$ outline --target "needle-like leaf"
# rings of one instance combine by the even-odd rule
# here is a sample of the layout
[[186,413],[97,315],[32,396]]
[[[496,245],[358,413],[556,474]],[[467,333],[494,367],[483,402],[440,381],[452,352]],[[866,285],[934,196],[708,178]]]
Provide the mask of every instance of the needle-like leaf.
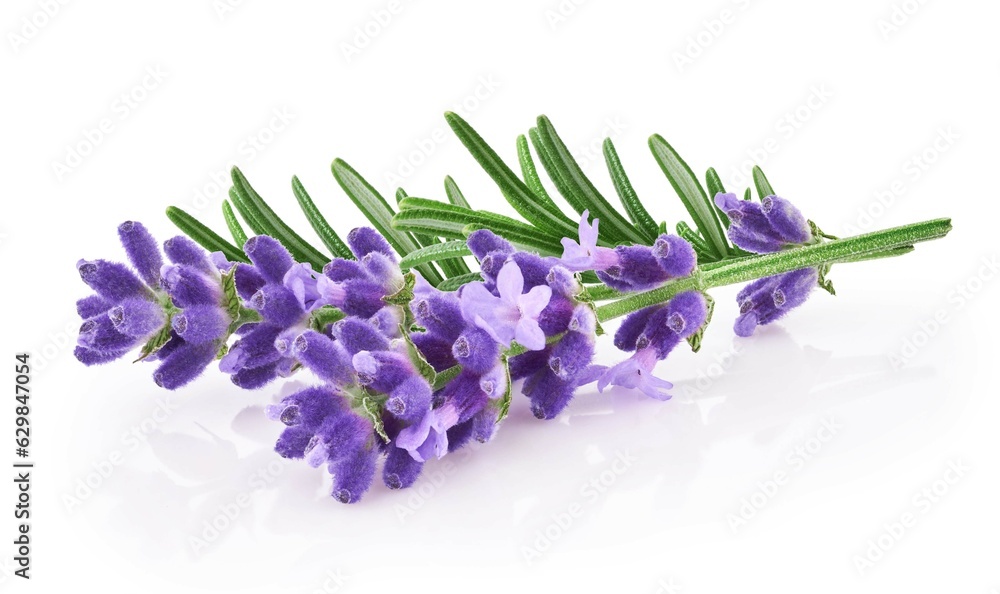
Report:
[[316,206],[298,178],[293,175],[292,182],[293,192],[304,214],[312,227],[326,247],[337,257],[345,259],[355,259],[348,247],[330,225]]
[[234,240],[238,246],[243,246],[247,242],[248,238],[245,232],[240,224],[232,207],[228,200],[222,201],[222,210],[227,225]]
[[606,163],[617,193],[627,213],[648,242],[652,243],[658,235],[658,227],[655,221],[638,198],[637,194],[630,182],[611,139],[606,137],[603,144],[603,151]]
[[184,233],[207,250],[211,252],[221,251],[230,262],[250,262],[240,248],[233,245],[180,208],[171,206],[166,209],[166,216]]

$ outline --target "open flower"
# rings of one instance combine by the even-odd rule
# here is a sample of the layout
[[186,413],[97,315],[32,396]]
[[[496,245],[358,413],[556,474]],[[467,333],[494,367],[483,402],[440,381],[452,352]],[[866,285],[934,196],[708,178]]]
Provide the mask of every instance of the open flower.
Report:
[[452,406],[446,405],[436,409],[430,410],[425,413],[420,422],[405,428],[400,431],[396,439],[396,446],[409,452],[411,457],[418,462],[423,462],[433,457],[442,458],[448,451],[448,442],[447,431],[458,423],[458,411]]
[[667,391],[673,387],[670,382],[654,376],[652,372],[655,365],[658,361],[657,351],[655,347],[650,346],[636,351],[631,357],[606,370],[598,381],[598,390],[602,392],[609,384],[630,389],[637,389],[652,398],[660,400],[668,400],[672,395]]
[[604,270],[618,263],[618,257],[613,249],[597,246],[599,219],[594,219],[593,224],[588,224],[589,211],[585,210],[582,214],[579,225],[579,242],[567,237],[561,240],[564,250],[560,263],[566,268],[572,271],[579,272],[591,270]]
[[544,285],[536,286],[523,295],[524,280],[521,270],[515,262],[507,262],[498,273],[496,289],[500,296],[493,295],[483,283],[470,283],[463,288],[460,296],[462,313],[466,320],[485,330],[493,339],[509,348],[512,339],[530,350],[539,350],[545,347],[545,335],[538,323],[539,316],[548,304],[552,294],[551,288]]

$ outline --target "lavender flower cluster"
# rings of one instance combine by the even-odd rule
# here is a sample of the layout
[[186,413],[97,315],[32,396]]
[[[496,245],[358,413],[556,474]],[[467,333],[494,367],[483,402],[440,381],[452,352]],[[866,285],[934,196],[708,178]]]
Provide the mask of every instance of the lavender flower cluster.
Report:
[[[693,246],[679,236],[663,234],[650,246],[598,246],[598,222],[583,212],[578,239],[563,238],[564,253],[560,259],[517,250],[508,241],[485,229],[469,235],[467,245],[479,263],[482,279],[449,293],[434,288],[415,272],[403,272],[388,242],[373,229],[357,228],[346,237],[354,259],[334,259],[319,272],[296,260],[278,241],[267,236],[252,237],[243,247],[249,262],[229,263],[220,253],[208,254],[184,236],[163,243],[167,265],[155,240],[140,223],[125,222],[118,232],[131,266],[100,260],[79,262],[79,274],[96,293],[76,303],[83,322],[75,355],[88,366],[114,360],[141,346],[140,359],[159,363],[152,376],[159,386],[174,390],[192,381],[214,361],[242,389],[257,389],[305,367],[321,382],[267,407],[266,416],[285,425],[274,449],[282,456],[325,467],[333,477],[332,496],[343,503],[357,502],[371,486],[378,470],[389,489],[412,486],[426,463],[475,441],[488,442],[509,407],[512,382],[519,380],[537,419],[553,419],[568,405],[579,387],[595,382],[601,392],[611,385],[636,389],[655,399],[669,399],[670,383],[653,375],[654,366],[707,322],[707,298],[698,291],[683,292],[664,303],[629,314],[614,335],[614,345],[632,355],[609,368],[593,362],[599,323],[577,274],[593,270],[604,284],[621,291],[644,291],[692,274],[698,262]],[[715,200],[732,221],[729,236],[741,248],[762,253],[812,241],[812,233],[799,212],[785,200],[771,195],[758,205],[721,194]],[[814,268],[754,281],[741,292],[737,334],[746,335],[804,301],[817,277]]]

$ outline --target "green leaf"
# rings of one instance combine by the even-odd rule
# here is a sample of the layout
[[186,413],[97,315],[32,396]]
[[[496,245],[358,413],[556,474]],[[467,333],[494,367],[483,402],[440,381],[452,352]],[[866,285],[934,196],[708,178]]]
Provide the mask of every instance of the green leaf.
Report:
[[361,407],[372,422],[374,431],[378,435],[387,443],[391,442],[385,430],[382,418],[382,406],[366,389],[362,389],[362,394],[360,398]]
[[535,196],[541,201],[545,203],[546,207],[554,212],[562,212],[549,195],[542,182],[532,157],[529,144],[524,134],[518,136],[516,143],[517,152],[522,175],[526,185]]
[[231,319],[236,320],[239,316],[240,310],[242,306],[242,301],[239,296],[236,285],[235,278],[235,273],[237,266],[233,265],[229,270],[221,274],[222,304]]
[[706,293],[702,294],[706,301],[707,309],[706,317],[704,322],[695,333],[691,335],[686,339],[694,353],[700,351],[704,334],[712,319],[715,305],[715,300]]
[[611,139],[607,137],[603,144],[603,151],[608,170],[622,204],[630,218],[635,224],[638,230],[642,232],[648,243],[654,242],[658,235],[658,227],[655,221],[638,198],[637,194],[630,182]]
[[164,326],[145,343],[140,350],[139,357],[133,361],[133,363],[141,361],[156,353],[159,350],[172,339],[172,317],[176,310],[170,307],[167,312],[167,318]]
[[354,259],[354,256],[347,245],[330,225],[314,203],[297,176],[293,176],[292,181],[293,192],[302,210],[308,221],[325,246],[337,257],[345,259]]
[[678,221],[676,228],[677,234],[690,243],[697,253],[699,262],[711,262],[719,259],[714,252],[697,232],[689,227],[684,221]]
[[424,263],[463,257],[472,254],[465,242],[461,240],[453,240],[427,246],[414,251],[401,259],[400,263],[400,267],[404,269],[408,269]]
[[670,145],[659,135],[653,135],[649,140],[649,146],[662,170],[677,193],[701,234],[705,238],[713,253],[718,257],[723,257],[728,253],[729,249],[720,220],[718,219],[714,205],[710,203],[704,189],[690,168]]
[[752,175],[759,199],[769,196],[775,195],[774,191],[763,172],[759,166],[753,166]]
[[750,201],[752,198],[751,188],[746,188],[743,198],[744,201]]
[[451,176],[446,176],[444,182],[446,194],[449,201],[453,205],[465,208],[471,208],[467,200],[455,181]]
[[413,298],[416,278],[412,272],[408,272],[403,275],[404,282],[402,287],[392,295],[388,295],[382,298],[382,301],[390,305],[395,305],[403,307],[407,307]]
[[604,198],[586,176],[547,117],[543,115],[538,117],[537,122],[538,138],[553,160],[551,165],[557,169],[563,186],[560,191],[573,193],[579,202],[588,209],[591,217],[600,219],[602,233],[616,243],[630,242],[640,244],[644,243],[642,234]]
[[503,362],[506,378],[506,389],[499,401],[499,409],[496,424],[500,423],[508,416],[510,407],[512,402],[512,393],[513,393],[511,373],[510,372],[508,359],[505,355],[503,358]]
[[458,376],[462,369],[460,365],[455,365],[437,373],[435,380],[432,385],[432,390],[436,392],[447,385],[451,380]]
[[715,204],[715,196],[720,193],[725,193],[725,189],[722,181],[715,169],[710,167],[706,173],[706,181],[708,192],[708,198],[714,207],[722,225],[726,230],[730,226],[730,222],[725,212]]
[[453,239],[464,239],[466,234],[463,230],[470,225],[491,230],[513,242],[536,249],[545,251],[547,255],[562,254],[562,248],[558,238],[539,229],[512,218],[490,212],[469,210],[433,200],[409,197],[400,202],[401,210],[395,217],[392,224],[396,228],[429,233]]
[[[422,263],[426,267],[440,268],[445,278],[456,276],[468,273],[470,270],[463,260],[459,258],[444,259],[433,263],[430,261]],[[442,244],[442,240],[436,236],[415,233],[411,234],[420,247],[417,251],[423,248]],[[398,188],[396,194],[397,203],[409,196],[403,188]]]
[[410,359],[414,366],[421,375],[430,385],[434,385],[437,375],[432,365],[426,359],[413,342],[409,334],[404,327],[400,324],[399,329],[407,346],[407,352]]
[[181,231],[210,252],[221,251],[230,262],[249,262],[249,260],[241,250],[227,241],[216,233],[181,209],[173,206],[167,208],[166,215]]
[[227,225],[234,240],[238,246],[243,246],[247,242],[248,238],[245,232],[242,228],[228,200],[223,200],[222,205],[223,214]]
[[[340,159],[335,159],[331,166],[334,177],[345,192],[376,229],[382,234],[399,255],[403,256],[420,247],[407,232],[395,229],[392,225],[392,218],[395,213],[383,197],[347,163]],[[435,268],[428,266],[423,266],[418,269],[427,281],[435,286],[443,279]]]
[[455,291],[462,286],[470,282],[480,282],[483,280],[481,274],[478,272],[470,272],[470,273],[463,275],[450,278],[443,281],[439,284],[437,288],[442,291]]
[[253,215],[272,237],[280,242],[292,255],[298,262],[311,264],[314,270],[322,270],[325,265],[331,258],[325,255],[309,244],[303,239],[280,218],[251,186],[237,166],[231,170],[234,186],[239,194],[247,200],[247,204]]
[[497,154],[469,124],[456,114],[449,112],[445,114],[448,124],[480,165],[490,176],[499,187],[503,195],[516,211],[533,224],[560,237],[574,237],[577,230],[576,224],[567,217],[552,203],[534,194],[500,158]]
[[309,322],[309,327],[319,332],[324,332],[328,326],[346,317],[346,313],[333,306],[327,305],[316,309],[311,312]]
[[267,230],[254,215],[248,204],[248,199],[239,192],[235,187],[231,187],[228,192],[230,199],[236,210],[254,233],[254,234],[259,235],[269,234]]

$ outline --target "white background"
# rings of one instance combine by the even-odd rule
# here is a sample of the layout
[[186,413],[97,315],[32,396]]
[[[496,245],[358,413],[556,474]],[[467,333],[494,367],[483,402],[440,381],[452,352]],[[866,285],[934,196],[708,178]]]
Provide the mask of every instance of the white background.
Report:
[[[69,587],[114,592],[511,591],[734,592],[996,592],[1000,585],[1000,501],[995,261],[998,69],[995,2],[726,0],[695,3],[368,0],[364,2],[66,2],[15,0],[4,2],[0,245],[4,356],[33,352],[32,581],[12,577],[13,470],[1,482],[2,589],[47,592]],[[327,496],[328,478],[300,463],[282,464],[269,447],[280,430],[260,414],[275,389],[248,395],[214,372],[173,395],[155,388],[148,366],[120,363],[87,370],[73,359],[74,300],[87,292],[73,269],[77,258],[122,257],[114,229],[123,219],[143,220],[162,240],[177,232],[161,213],[179,204],[222,230],[218,179],[235,163],[291,223],[308,231],[288,186],[296,173],[341,233],[362,222],[328,172],[333,157],[344,157],[388,196],[400,181],[412,195],[441,198],[443,176],[453,174],[475,206],[510,213],[492,183],[451,135],[440,114],[457,109],[513,164],[514,138],[548,114],[604,192],[613,194],[595,147],[611,134],[634,183],[657,217],[675,223],[684,212],[644,145],[649,134],[662,133],[700,173],[713,164],[730,187],[744,187],[739,170],[751,158],[763,165],[774,187],[830,232],[844,235],[942,216],[954,217],[954,233],[898,260],[836,267],[837,297],[816,293],[807,305],[748,341],[732,338],[735,286],[714,292],[719,306],[702,353],[678,352],[657,369],[678,386],[672,402],[585,390],[555,422],[532,419],[523,397],[492,444],[429,465],[416,491],[392,492],[378,484],[359,506],[343,506]],[[239,500],[234,521],[197,554],[191,540]],[[13,461],[13,398],[9,398],[0,425]],[[600,361],[617,357],[606,338]]]

